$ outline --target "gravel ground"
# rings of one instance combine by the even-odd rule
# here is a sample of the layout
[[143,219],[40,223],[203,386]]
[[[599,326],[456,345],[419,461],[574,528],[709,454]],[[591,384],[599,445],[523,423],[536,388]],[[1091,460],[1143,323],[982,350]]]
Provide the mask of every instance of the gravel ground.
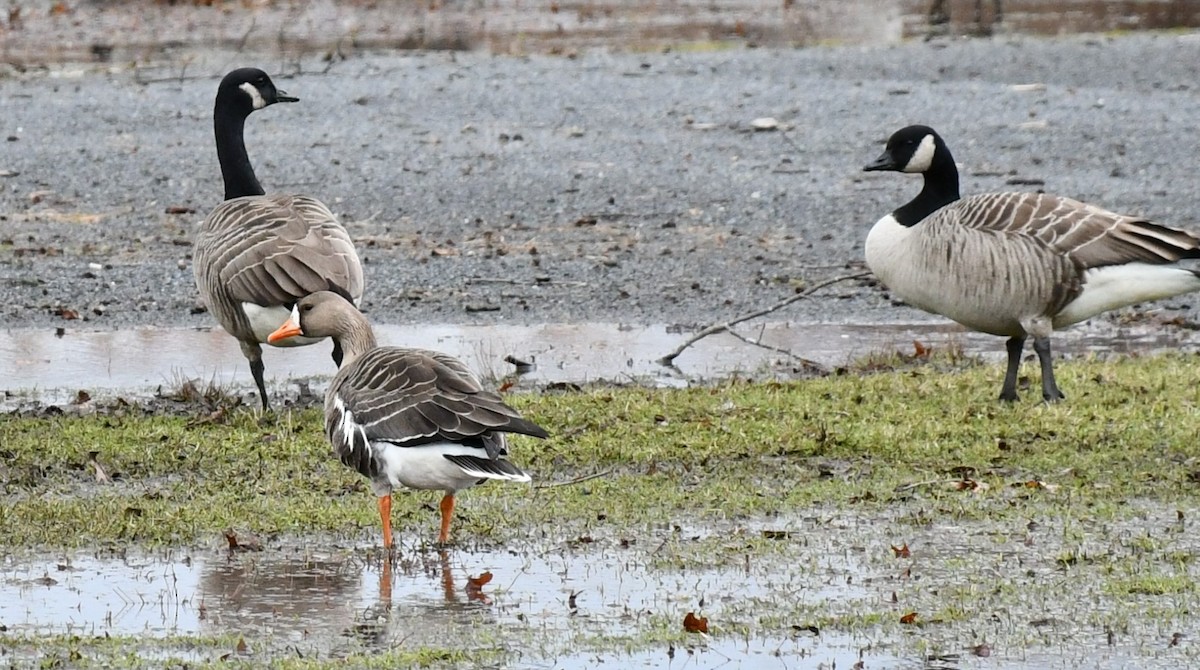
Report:
[[[863,240],[872,222],[919,191],[919,181],[893,174],[862,173],[898,126],[921,121],[941,130],[962,165],[964,192],[1038,188],[1200,231],[1194,173],[1200,117],[1200,35],[1169,33],[1064,38],[1009,37],[887,46],[748,49],[610,55],[587,51],[573,56],[494,56],[475,52],[364,53],[330,65],[320,74],[281,74],[276,78],[301,104],[276,106],[250,117],[246,143],[261,180],[269,191],[303,191],[325,199],[357,238],[368,274],[365,307],[381,323],[703,323],[735,315],[786,297],[798,283],[847,273],[861,266]],[[5,326],[86,328],[213,325],[199,307],[189,262],[192,231],[223,192],[211,135],[211,109],[220,68],[147,82],[146,74],[128,66],[57,67],[0,78],[0,308]],[[776,314],[780,319],[823,322],[915,321],[930,318],[892,302],[883,290],[867,281],[838,286]],[[1181,298],[1165,305],[1194,320],[1200,311]],[[752,130],[751,121],[773,116],[785,131]],[[318,72],[328,64],[298,61],[289,71]]]

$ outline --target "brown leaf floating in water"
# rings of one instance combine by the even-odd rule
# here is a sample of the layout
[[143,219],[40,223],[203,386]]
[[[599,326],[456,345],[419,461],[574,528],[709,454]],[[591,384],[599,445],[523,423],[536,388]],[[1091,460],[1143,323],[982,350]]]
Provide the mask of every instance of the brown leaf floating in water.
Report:
[[476,577],[468,577],[465,589],[469,600],[478,601],[489,605],[491,601],[483,592],[483,587],[493,579],[493,575],[490,571],[486,571]]
[[241,538],[232,530],[225,530],[224,535],[228,543],[229,550],[241,552],[252,551],[262,551],[263,547],[261,541],[253,535],[244,534]]

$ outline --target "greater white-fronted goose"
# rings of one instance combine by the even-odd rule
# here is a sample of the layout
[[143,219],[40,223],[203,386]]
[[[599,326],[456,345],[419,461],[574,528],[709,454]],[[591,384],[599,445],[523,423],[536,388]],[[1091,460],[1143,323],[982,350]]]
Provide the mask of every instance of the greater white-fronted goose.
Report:
[[[225,188],[225,201],[216,207],[203,222],[194,244],[194,271],[198,288],[207,305],[224,329],[237,339],[248,362],[264,409],[269,409],[260,344],[289,314],[297,299],[334,284],[358,301],[363,293],[363,271],[350,236],[324,204],[310,196],[281,194],[267,195],[257,179],[246,152],[243,134],[245,120],[250,113],[278,102],[295,102],[299,100],[278,90],[264,71],[245,67],[226,74],[217,89],[214,116],[216,146]],[[315,343],[319,338],[293,337],[271,342],[275,346],[297,346]],[[336,363],[341,355],[335,345],[333,356]]]
[[995,193],[960,197],[957,165],[943,140],[931,127],[914,125],[893,133],[881,157],[864,167],[865,171],[883,170],[924,174],[924,187],[915,199],[879,220],[866,237],[866,263],[888,289],[913,306],[949,318],[973,330],[1007,337],[1008,363],[1000,398],[1009,402],[1017,399],[1016,387],[1021,354],[1026,337],[1032,336],[1041,367],[1043,399],[1050,402],[1064,398],[1054,379],[1050,345],[1051,332],[1112,309],[1200,290],[1200,274],[1179,264],[1182,259],[1200,258],[1200,238],[1186,231],[1115,213],[1072,199],[1037,193]]
[[391,492],[398,487],[443,491],[439,543],[448,543],[456,492],[490,479],[528,483],[530,476],[507,459],[506,432],[547,438],[547,432],[504,403],[499,395],[485,389],[463,362],[451,356],[430,350],[378,346],[369,322],[342,294],[326,291],[306,296],[296,303],[289,319],[267,338],[271,341],[296,337],[331,337],[340,348],[344,358],[325,395],[325,431],[340,461],[368,478],[379,501],[384,547],[391,548]]

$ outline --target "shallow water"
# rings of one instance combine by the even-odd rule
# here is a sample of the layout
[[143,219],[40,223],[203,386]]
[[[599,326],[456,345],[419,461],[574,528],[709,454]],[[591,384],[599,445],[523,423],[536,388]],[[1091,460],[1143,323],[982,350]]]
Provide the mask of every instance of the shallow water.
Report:
[[[805,370],[795,361],[777,352],[752,346],[723,333],[705,338],[679,356],[670,368],[657,362],[692,333],[662,325],[646,326],[596,323],[525,326],[377,326],[381,344],[432,348],[460,357],[484,377],[500,378],[517,370],[504,360],[508,355],[535,365],[520,377],[523,384],[635,381],[663,386],[677,386],[734,376],[789,377]],[[0,407],[15,406],[34,400],[50,403],[69,403],[81,389],[95,396],[118,393],[147,395],[160,386],[172,390],[187,378],[250,391],[254,384],[236,342],[220,330],[135,329],[103,332],[68,331],[60,337],[43,331],[0,331],[0,390],[8,392]],[[769,323],[740,330],[745,335],[828,367],[846,365],[869,354],[896,351],[912,354],[915,340],[932,349],[950,348],[1000,361],[1003,355],[1002,338],[967,332],[951,324],[874,324],[856,325]],[[1074,328],[1055,335],[1055,354],[1193,351],[1200,349],[1200,331],[1145,325],[1118,327],[1101,324]],[[330,376],[334,371],[327,343],[285,350],[265,348],[267,378],[275,387],[292,385],[290,380]]]
[[[356,544],[324,537],[266,541],[262,552],[234,553],[215,546],[181,551],[0,557],[0,618],[9,661],[33,660],[38,647],[19,642],[37,635],[143,636],[145,657],[204,661],[230,654],[232,642],[213,647],[185,642],[190,638],[244,639],[249,658],[320,658],[426,647],[492,651],[504,659],[502,667],[570,670],[608,667],[851,668],[861,660],[865,668],[1192,668],[1197,655],[1196,594],[1122,595],[1105,588],[1114,570],[1195,575],[1198,568],[1145,553],[1150,537],[1167,558],[1200,550],[1195,534],[1184,532],[1173,509],[1134,502],[1127,520],[1064,522],[1053,518],[965,521],[948,518],[912,525],[922,505],[897,504],[884,514],[811,510],[801,516],[656,530],[626,539],[600,536],[589,542],[522,541],[496,551],[402,547],[392,565],[365,539]],[[674,643],[638,643],[655,630],[678,631],[687,612],[708,616],[713,636],[691,634]],[[1066,551],[1096,558],[1065,568],[1058,558]],[[923,623],[904,627],[895,621],[907,611],[918,612]],[[826,619],[847,623],[814,633],[808,626]],[[751,539],[769,531],[773,541],[751,548]],[[493,578],[477,590],[467,584],[487,572]],[[911,558],[894,556],[893,545],[911,547]],[[878,624],[853,623],[873,613],[883,613]]]
[[[646,552],[586,550],[543,546],[518,552],[402,551],[394,566],[372,550],[306,550],[295,547],[234,554],[221,550],[116,556],[79,555],[63,559],[8,559],[0,569],[0,619],[11,636],[66,634],[85,636],[241,636],[252,654],[267,656],[292,649],[308,657],[423,646],[498,650],[520,659],[506,668],[590,668],[618,662],[623,666],[666,666],[675,655],[674,665],[733,667],[758,667],[769,658],[776,665],[788,658],[849,668],[861,657],[891,667],[903,667],[900,659],[845,636],[804,634],[713,638],[697,635],[686,643],[633,654],[605,649],[600,638],[636,634],[665,613],[681,622],[687,610],[705,611],[696,601],[725,599],[732,583],[740,596],[768,598],[785,592],[815,605],[827,598],[866,597],[865,590],[852,586],[815,587],[798,574],[777,573],[773,564],[679,571],[654,569]],[[860,569],[840,556],[805,574],[839,575]],[[474,591],[467,582],[488,572],[491,582]],[[192,653],[195,660],[218,657],[228,649]]]

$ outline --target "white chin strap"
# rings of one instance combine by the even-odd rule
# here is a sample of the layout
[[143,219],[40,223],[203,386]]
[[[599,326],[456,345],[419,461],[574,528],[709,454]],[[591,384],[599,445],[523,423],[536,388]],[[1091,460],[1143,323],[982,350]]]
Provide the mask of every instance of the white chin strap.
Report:
[[253,109],[258,110],[263,108],[266,106],[266,102],[261,93],[251,82],[245,82],[238,86],[243,91],[251,98]]
[[934,156],[936,152],[936,143],[933,135],[926,135],[904,168],[903,172],[914,173],[922,173],[927,171],[931,167]]

